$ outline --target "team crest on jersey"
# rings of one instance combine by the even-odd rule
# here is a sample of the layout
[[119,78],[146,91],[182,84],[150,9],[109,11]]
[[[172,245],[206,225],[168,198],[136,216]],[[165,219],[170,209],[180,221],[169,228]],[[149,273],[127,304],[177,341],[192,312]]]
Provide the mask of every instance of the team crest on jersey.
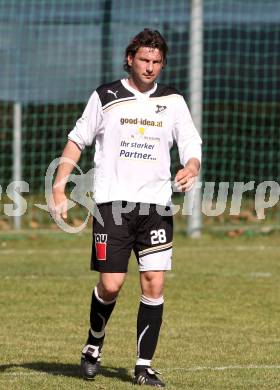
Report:
[[106,234],[102,234],[96,233],[94,234],[95,238],[95,242],[96,256],[97,260],[101,261],[105,261],[106,260],[107,250],[107,241],[108,235]]
[[157,105],[156,104],[156,109],[155,113],[158,114],[162,113],[163,112],[167,109],[167,106]]

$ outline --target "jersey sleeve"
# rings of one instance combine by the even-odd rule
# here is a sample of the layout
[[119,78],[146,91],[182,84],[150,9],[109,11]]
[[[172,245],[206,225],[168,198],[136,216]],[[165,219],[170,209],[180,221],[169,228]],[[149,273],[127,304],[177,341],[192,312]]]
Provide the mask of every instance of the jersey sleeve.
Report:
[[82,151],[86,146],[90,146],[95,138],[99,131],[102,117],[102,111],[101,104],[99,96],[95,90],[89,100],[81,117],[77,121],[74,128],[72,130],[68,135],[68,139],[76,143]]
[[174,130],[174,138],[177,144],[179,152],[180,160],[181,163],[184,167],[190,158],[197,158],[201,163],[201,147],[202,141],[200,136],[194,124],[190,114],[189,110],[185,101],[182,96],[176,107],[176,116]]

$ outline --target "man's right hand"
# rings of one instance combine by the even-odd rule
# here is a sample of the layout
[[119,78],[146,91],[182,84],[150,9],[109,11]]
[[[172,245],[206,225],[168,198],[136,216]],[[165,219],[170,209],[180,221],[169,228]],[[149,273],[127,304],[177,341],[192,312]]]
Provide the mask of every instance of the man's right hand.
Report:
[[65,219],[67,218],[67,203],[68,201],[66,196],[64,192],[58,191],[57,192],[55,188],[53,188],[52,195],[53,195],[51,201],[50,199],[49,209],[51,214],[55,221],[60,221],[62,218]]

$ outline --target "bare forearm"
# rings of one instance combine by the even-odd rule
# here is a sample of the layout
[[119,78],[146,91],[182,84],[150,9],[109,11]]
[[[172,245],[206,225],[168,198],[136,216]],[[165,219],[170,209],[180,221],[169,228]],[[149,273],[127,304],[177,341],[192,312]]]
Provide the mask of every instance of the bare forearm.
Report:
[[68,178],[74,168],[75,164],[79,161],[81,155],[81,151],[75,143],[71,141],[68,141],[66,145],[62,154],[56,178],[53,187],[53,191],[56,192],[64,192],[67,181]]

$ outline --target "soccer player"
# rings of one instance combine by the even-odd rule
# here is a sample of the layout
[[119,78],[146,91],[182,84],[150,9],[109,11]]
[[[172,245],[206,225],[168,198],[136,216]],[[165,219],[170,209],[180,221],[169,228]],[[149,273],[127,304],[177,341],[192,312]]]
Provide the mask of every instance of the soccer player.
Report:
[[62,156],[72,160],[73,164],[65,162],[60,164],[53,188],[54,205],[53,214],[58,219],[67,217],[67,201],[65,193],[65,185],[74,165],[79,159],[83,149],[95,143],[95,176],[93,186],[93,194],[103,221],[94,217],[91,267],[100,273],[99,282],[93,290],[90,312],[90,326],[86,343],[82,350],[81,365],[85,378],[92,379],[100,371],[101,352],[104,341],[106,325],[114,309],[119,292],[125,280],[131,251],[135,252],[139,266],[141,290],[140,302],[137,320],[137,356],[133,379],[134,384],[161,387],[166,386],[151,365],[152,360],[156,347],[162,321],[164,301],[163,295],[165,271],[171,270],[172,242],[171,182],[170,167],[170,150],[174,140],[177,144],[183,168],[176,173],[175,181],[182,191],[190,190],[199,172],[201,156],[201,139],[194,125],[183,97],[173,88],[155,83],[166,63],[167,45],[159,31],[144,29],[132,39],[126,49],[124,68],[128,73],[128,77],[111,83],[99,86],[92,94],[82,115],[69,135]]

